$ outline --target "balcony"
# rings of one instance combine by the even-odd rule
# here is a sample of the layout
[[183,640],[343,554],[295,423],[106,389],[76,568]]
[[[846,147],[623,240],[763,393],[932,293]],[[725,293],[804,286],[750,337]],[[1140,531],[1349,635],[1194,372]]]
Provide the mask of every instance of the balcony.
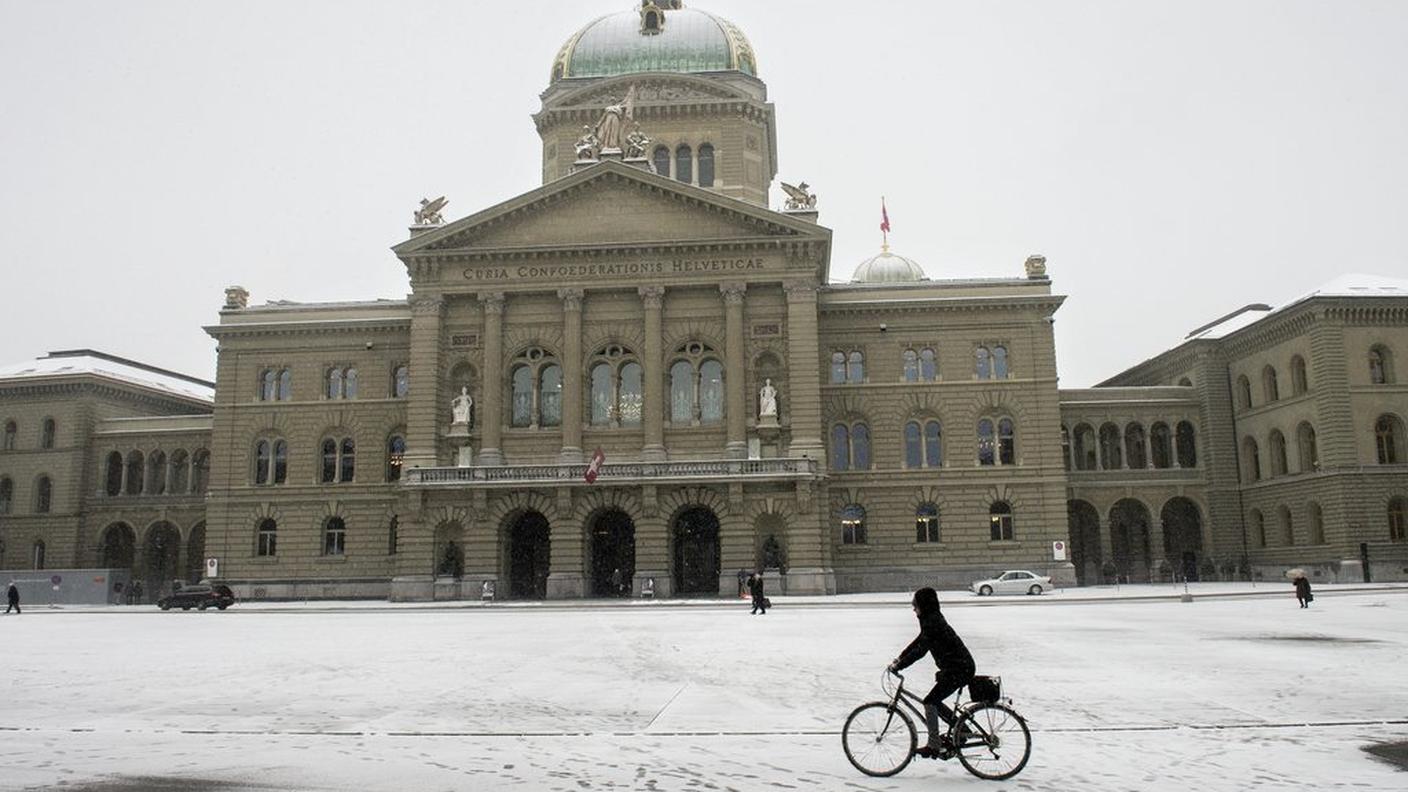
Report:
[[[816,460],[805,458],[775,458],[769,459],[645,462],[609,463],[599,467],[596,484],[610,485],[712,483],[805,480],[819,477]],[[563,464],[412,468],[405,472],[405,485],[413,487],[463,488],[544,485],[551,486],[588,486],[584,478],[588,464]]]

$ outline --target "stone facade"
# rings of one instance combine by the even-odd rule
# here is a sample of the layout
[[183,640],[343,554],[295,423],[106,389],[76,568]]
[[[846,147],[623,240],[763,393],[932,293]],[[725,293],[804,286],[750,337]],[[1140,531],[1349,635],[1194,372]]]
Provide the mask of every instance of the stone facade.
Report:
[[[17,427],[0,454],[0,567],[126,567],[153,592],[174,578],[199,579],[209,559],[241,597],[548,598],[735,594],[739,569],[767,568],[787,594],[956,586],[1010,567],[1081,583],[1255,574],[1272,578],[1297,565],[1324,579],[1374,578],[1408,577],[1401,520],[1408,484],[1403,427],[1408,396],[1391,358],[1408,354],[1408,289],[1321,294],[1279,311],[1231,318],[1093,389],[1059,390],[1052,320],[1063,302],[1037,255],[1013,278],[928,280],[918,264],[889,252],[833,274],[830,234],[809,202],[798,212],[766,208],[777,160],[774,114],[751,47],[736,28],[674,4],[652,20],[624,18],[574,37],[558,55],[535,123],[543,145],[542,186],[445,225],[429,219],[393,248],[411,288],[404,301],[251,305],[247,291],[232,286],[210,334],[219,344],[213,385],[159,372],[166,390],[145,384],[139,363],[107,377],[103,355],[87,370],[38,376],[23,366],[0,372],[0,419]],[[641,156],[578,147],[579,138],[618,102],[625,122],[653,139]],[[759,411],[763,385],[776,389],[776,415]],[[463,392],[473,405],[455,422],[451,402]],[[692,68],[699,52],[715,53],[709,68]],[[642,53],[603,51],[605,40]]]

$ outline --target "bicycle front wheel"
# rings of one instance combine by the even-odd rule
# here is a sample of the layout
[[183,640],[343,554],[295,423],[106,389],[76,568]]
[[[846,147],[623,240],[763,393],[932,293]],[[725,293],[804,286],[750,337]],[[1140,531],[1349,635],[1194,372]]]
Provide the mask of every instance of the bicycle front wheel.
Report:
[[917,744],[917,733],[911,718],[902,710],[886,702],[871,702],[856,708],[846,720],[842,734],[843,748],[848,759],[854,767],[869,776],[882,777],[892,776],[903,770],[912,760]]
[[1010,707],[997,703],[984,703],[968,709],[957,722],[952,733],[960,761],[969,772],[978,777],[989,780],[1000,780],[1011,778],[1023,769],[1029,758],[1031,750],[1030,734],[1024,719]]

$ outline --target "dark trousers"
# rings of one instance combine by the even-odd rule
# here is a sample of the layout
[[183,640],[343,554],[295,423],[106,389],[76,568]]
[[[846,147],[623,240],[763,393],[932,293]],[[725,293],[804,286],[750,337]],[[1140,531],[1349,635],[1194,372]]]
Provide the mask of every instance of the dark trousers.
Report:
[[12,608],[16,613],[22,613],[18,601],[9,601],[8,605],[5,613],[8,614]]
[[1308,598],[1302,596],[1298,596],[1297,598],[1300,604],[1300,608],[1304,608],[1308,607]]
[[946,705],[945,700],[970,681],[975,676],[975,668],[969,665],[941,669],[936,675],[936,684],[923,699],[926,709],[931,707],[936,710],[939,716],[945,724],[953,724],[953,711]]
[[764,615],[766,612],[766,607],[763,595],[754,595],[752,601],[752,613],[756,613],[760,610]]

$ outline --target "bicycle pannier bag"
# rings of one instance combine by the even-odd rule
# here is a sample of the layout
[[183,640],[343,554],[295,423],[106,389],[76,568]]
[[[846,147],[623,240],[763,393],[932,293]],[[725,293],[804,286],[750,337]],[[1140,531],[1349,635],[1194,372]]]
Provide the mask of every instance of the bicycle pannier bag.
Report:
[[969,682],[968,687],[971,700],[978,702],[993,702],[1000,698],[1001,692],[1000,677],[976,676]]

